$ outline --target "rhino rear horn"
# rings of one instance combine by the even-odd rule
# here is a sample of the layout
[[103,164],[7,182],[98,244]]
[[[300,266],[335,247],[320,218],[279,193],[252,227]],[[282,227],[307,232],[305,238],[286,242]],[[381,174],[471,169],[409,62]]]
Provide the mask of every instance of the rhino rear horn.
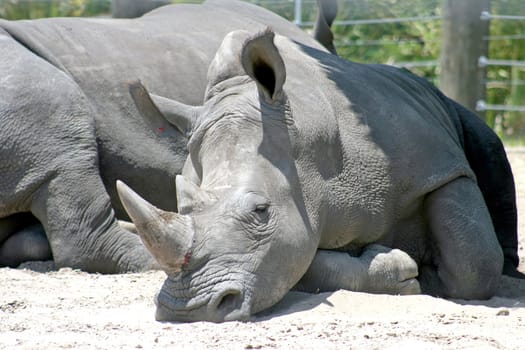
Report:
[[187,264],[193,239],[193,228],[190,216],[181,215],[176,213],[162,211],[146,201],[121,181],[117,181],[117,190],[123,206],[135,225],[140,236],[144,244],[160,265],[163,270],[169,275],[178,273],[185,264]]
[[178,130],[186,136],[190,134],[197,119],[201,113],[202,107],[198,106],[192,106],[181,103],[174,100],[149,93],[140,81],[129,82],[129,90],[133,100],[137,108],[145,120],[156,133],[160,134],[164,134],[172,128],[171,125],[175,126]]
[[186,214],[192,211],[199,210],[205,206],[205,205],[215,201],[215,197],[214,197],[208,192],[203,190],[195,184],[187,179],[181,175],[176,175],[176,189],[178,210],[179,214]]
[[269,29],[267,30],[248,39],[243,45],[241,55],[241,63],[246,73],[256,82],[260,92],[267,100],[274,101],[279,99],[283,92],[283,88],[286,78],[286,71],[284,62],[274,42],[275,33]]

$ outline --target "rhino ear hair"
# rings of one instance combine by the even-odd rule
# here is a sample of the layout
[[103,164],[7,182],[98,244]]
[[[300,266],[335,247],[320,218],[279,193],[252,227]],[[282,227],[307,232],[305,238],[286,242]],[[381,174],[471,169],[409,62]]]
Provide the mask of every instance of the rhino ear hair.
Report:
[[140,81],[129,82],[129,90],[133,100],[137,108],[150,127],[158,134],[167,135],[171,135],[172,125],[176,127],[180,132],[187,136],[191,133],[196,120],[200,114],[202,107],[188,105],[163,97],[149,93]]
[[249,39],[244,43],[241,54],[241,63],[246,73],[256,82],[259,90],[267,100],[274,101],[280,98],[283,92],[283,87],[286,77],[286,72],[283,60],[277,48],[274,43],[274,32],[268,29],[260,33]]

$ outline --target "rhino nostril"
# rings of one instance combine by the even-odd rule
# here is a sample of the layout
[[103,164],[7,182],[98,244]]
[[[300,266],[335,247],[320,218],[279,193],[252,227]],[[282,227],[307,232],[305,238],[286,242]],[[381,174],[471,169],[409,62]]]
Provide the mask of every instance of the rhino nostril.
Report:
[[229,311],[233,310],[237,308],[242,304],[241,295],[240,291],[234,290],[229,290],[225,292],[224,292],[219,301],[217,305],[217,309],[220,310],[225,310]]

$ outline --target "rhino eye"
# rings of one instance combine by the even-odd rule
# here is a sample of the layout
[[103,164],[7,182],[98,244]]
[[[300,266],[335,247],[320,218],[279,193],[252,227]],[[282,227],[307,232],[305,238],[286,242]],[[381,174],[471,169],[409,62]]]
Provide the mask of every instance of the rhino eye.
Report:
[[255,206],[254,212],[260,215],[266,214],[268,212],[269,204],[265,203],[263,204],[259,204]]
[[245,213],[250,213],[255,216],[257,220],[261,220],[265,221],[268,218],[270,203],[268,199],[258,194],[252,192],[247,194],[244,204],[245,208]]

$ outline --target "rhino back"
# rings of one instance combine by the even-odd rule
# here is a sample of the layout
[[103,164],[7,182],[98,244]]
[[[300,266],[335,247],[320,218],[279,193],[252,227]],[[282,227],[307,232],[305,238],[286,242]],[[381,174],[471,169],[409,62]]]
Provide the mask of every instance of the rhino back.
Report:
[[[360,239],[354,233],[365,232],[367,243],[389,237],[389,231],[402,229],[403,219],[413,217],[407,225],[418,225],[422,202],[425,195],[457,177],[464,176],[475,178],[464,155],[461,125],[457,115],[452,113],[432,86],[406,72],[387,66],[359,64],[342,60],[304,46],[288,49],[284,42],[281,49],[287,68],[286,92],[289,96],[297,135],[292,142],[298,155],[298,168],[313,225],[328,233],[321,239],[321,247],[332,248],[344,245],[351,241],[358,243]],[[421,226],[412,230],[415,236],[421,236]],[[309,80],[305,84],[305,74]]]
[[[72,76],[92,98],[101,98],[100,88],[113,89],[125,81],[140,78],[151,84],[149,88],[164,96],[178,98],[187,104],[202,104],[204,95],[207,69],[225,35],[233,30],[244,29],[256,32],[270,26],[283,35],[301,43],[322,50],[318,43],[294,25],[280,17],[259,7],[238,1],[210,1],[202,5],[178,5],[162,7],[138,19],[58,18],[27,21],[0,21],[0,25],[29,49]],[[111,103],[119,102],[112,98]]]

